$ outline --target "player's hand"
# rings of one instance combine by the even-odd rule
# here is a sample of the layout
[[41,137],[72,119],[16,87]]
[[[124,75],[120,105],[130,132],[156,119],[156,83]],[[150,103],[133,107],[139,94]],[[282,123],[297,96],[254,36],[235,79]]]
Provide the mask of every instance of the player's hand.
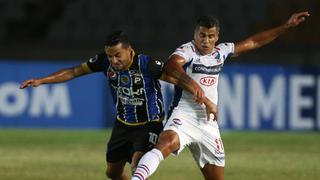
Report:
[[211,114],[213,114],[214,118],[212,119],[217,121],[218,119],[218,108],[216,104],[215,104],[205,97],[204,103],[206,107],[207,119],[209,122]]
[[292,15],[289,19],[286,24],[289,27],[294,27],[298,25],[302,22],[305,21],[306,17],[309,17],[310,16],[309,12],[305,11],[305,12],[296,13]]
[[198,85],[196,85],[193,87],[194,91],[194,98],[193,98],[195,102],[196,103],[200,105],[204,103],[204,100],[205,94],[201,87]]
[[31,80],[27,80],[20,84],[20,89],[22,89],[26,88],[30,86],[35,87],[39,86],[41,84],[40,80],[36,79],[29,79]]

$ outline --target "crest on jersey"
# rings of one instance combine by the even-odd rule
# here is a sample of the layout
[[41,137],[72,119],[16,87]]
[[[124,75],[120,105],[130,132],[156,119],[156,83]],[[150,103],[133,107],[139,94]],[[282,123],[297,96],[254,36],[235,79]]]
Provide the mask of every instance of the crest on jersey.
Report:
[[126,75],[122,75],[121,78],[121,82],[124,84],[128,84],[129,82],[129,77]]
[[182,125],[182,121],[179,119],[175,118],[172,120],[174,124],[178,125]]
[[204,77],[200,79],[200,84],[204,85],[205,86],[211,86],[215,84],[216,82],[216,77],[208,76]]
[[218,63],[222,62],[221,61],[221,56],[219,52],[217,51],[212,54],[213,58],[217,60]]
[[182,121],[179,119],[175,118],[173,119],[172,120],[172,121],[169,125],[169,127],[172,127],[179,128],[180,125],[182,125]]

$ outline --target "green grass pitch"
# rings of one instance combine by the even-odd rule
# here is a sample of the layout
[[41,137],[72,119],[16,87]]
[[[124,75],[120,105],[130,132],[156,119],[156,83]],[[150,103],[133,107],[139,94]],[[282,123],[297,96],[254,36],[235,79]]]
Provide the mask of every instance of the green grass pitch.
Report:
[[[68,130],[8,129],[0,129],[0,180],[69,180],[73,179],[82,180],[102,180],[106,179],[104,174],[105,168],[105,151],[106,143],[110,135],[110,130]],[[290,132],[222,132],[226,155],[225,180],[289,180],[300,179],[315,180],[320,179],[320,132],[315,132],[311,133],[301,132],[294,133]],[[158,170],[150,179],[159,180],[194,180],[203,179],[202,176],[191,155],[186,148],[178,157],[172,156],[162,162]]]

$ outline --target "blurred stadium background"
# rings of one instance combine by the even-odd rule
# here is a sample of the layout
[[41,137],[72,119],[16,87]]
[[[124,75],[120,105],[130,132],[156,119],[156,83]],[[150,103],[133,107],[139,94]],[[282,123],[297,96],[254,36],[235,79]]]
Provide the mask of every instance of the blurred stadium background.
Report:
[[[122,29],[127,32],[135,50],[164,60],[176,47],[192,39],[195,20],[200,15],[209,14],[217,16],[221,23],[220,42],[241,40],[252,34],[284,23],[294,12],[307,10],[312,14],[301,26],[291,30],[269,45],[226,62],[220,81],[220,125],[227,155],[226,179],[320,179],[319,155],[320,101],[320,24],[320,5],[318,1],[310,0],[303,1],[297,0],[244,0],[240,1],[210,0],[189,1],[175,0],[150,1],[146,0],[133,1],[125,0],[57,0],[53,1],[39,0],[0,0],[0,179],[104,179],[104,151],[114,116],[114,109],[103,74],[96,74],[80,78],[67,83],[44,86],[34,89],[18,90],[19,83],[28,78],[44,76],[61,68],[78,65],[102,50],[105,36],[114,30]],[[168,173],[172,179],[201,179],[201,175],[190,155],[186,151],[181,157],[169,159],[162,166],[153,179],[168,179]],[[170,101],[172,87],[164,83],[163,88],[166,98],[166,106]]]

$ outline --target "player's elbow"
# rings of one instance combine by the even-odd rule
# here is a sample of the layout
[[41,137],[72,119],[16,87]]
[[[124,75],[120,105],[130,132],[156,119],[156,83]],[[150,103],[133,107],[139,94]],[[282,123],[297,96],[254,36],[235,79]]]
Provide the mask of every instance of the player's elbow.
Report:
[[167,73],[169,73],[174,70],[176,69],[177,65],[174,61],[170,60],[167,60],[169,61],[165,64],[164,69]]
[[180,75],[184,72],[182,68],[175,62],[174,61],[170,61],[167,63],[166,64],[164,68],[164,70],[168,76],[175,77],[173,78],[179,79]]

